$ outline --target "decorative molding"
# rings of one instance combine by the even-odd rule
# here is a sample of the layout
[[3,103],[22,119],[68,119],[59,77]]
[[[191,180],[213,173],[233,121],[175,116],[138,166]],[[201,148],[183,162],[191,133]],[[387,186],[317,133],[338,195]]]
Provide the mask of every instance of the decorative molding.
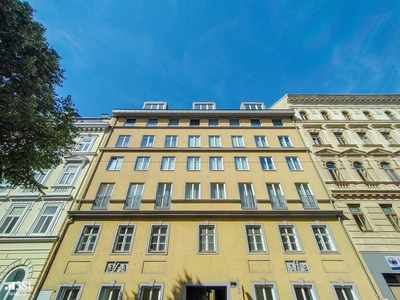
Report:
[[309,269],[308,265],[306,261],[293,260],[291,261],[285,261],[286,268],[288,273],[297,272],[309,272]]

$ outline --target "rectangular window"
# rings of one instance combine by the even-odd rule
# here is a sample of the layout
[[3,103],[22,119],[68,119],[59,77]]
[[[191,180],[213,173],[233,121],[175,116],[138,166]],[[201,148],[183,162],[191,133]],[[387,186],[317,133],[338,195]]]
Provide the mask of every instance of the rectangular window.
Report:
[[332,235],[327,225],[316,224],[312,224],[314,225],[311,225],[312,230],[319,249],[322,252],[328,252],[337,251],[335,244],[333,240]]
[[64,170],[59,180],[58,185],[71,185],[73,184],[79,169],[80,165],[68,165],[64,167]]
[[108,284],[102,284],[99,292],[99,296],[98,296],[97,300],[117,300],[122,299],[122,295],[123,285],[121,284],[110,285]]
[[162,300],[162,285],[157,284],[153,285],[142,285],[141,283],[140,288],[138,300]]
[[179,124],[179,119],[169,119],[168,127],[169,126],[178,126]]
[[198,183],[186,183],[185,194],[185,199],[199,199],[200,197],[200,184]]
[[318,299],[315,292],[315,287],[311,284],[293,284],[293,288],[295,296],[295,300],[316,300]]
[[343,134],[339,132],[335,133],[334,132],[335,137],[337,140],[339,144],[343,145],[347,144],[347,142],[343,136]]
[[216,251],[216,230],[215,225],[207,224],[209,225],[199,225],[199,252],[202,253],[215,253]]
[[253,300],[274,300],[278,299],[277,297],[275,284],[266,282],[265,283],[261,282],[257,283],[253,283],[253,289],[255,297],[255,299]]
[[286,148],[293,147],[293,145],[291,141],[289,136],[278,136],[279,143],[282,148]]
[[265,107],[263,103],[246,103],[242,102],[240,107],[242,108],[240,109],[251,110],[260,110],[265,109]]
[[170,206],[172,190],[172,184],[170,183],[159,183],[157,187],[156,196],[155,208],[169,208]]
[[85,152],[90,151],[95,138],[94,136],[81,136],[78,142],[75,147],[74,151],[81,152]]
[[239,119],[229,119],[229,122],[230,126],[240,126],[240,122]]
[[249,170],[249,166],[248,164],[247,157],[234,157],[235,169],[238,170]]
[[364,214],[361,210],[360,206],[357,204],[349,204],[348,206],[353,216],[353,217],[361,231],[372,231],[372,229]]
[[251,126],[253,127],[257,127],[261,126],[261,122],[260,119],[250,119]]
[[50,169],[43,169],[39,171],[36,171],[34,177],[34,178],[39,184],[43,184],[47,178],[50,172]]
[[239,194],[242,208],[255,208],[256,206],[256,201],[251,183],[239,183],[238,186],[239,190]]
[[148,250],[149,253],[166,253],[167,249],[168,235],[169,227],[170,226],[162,224],[164,225],[152,225],[150,231],[150,236]]
[[287,165],[288,165],[289,170],[302,170],[302,168],[299,161],[298,157],[285,157]]
[[107,170],[120,170],[124,159],[124,157],[111,157],[109,162],[107,166]]
[[381,132],[382,135],[386,141],[390,144],[396,144],[396,142],[391,135],[390,132]]
[[271,205],[273,209],[286,209],[287,207],[287,203],[285,199],[281,189],[280,184],[266,184],[266,186],[270,201],[271,201]]
[[210,170],[223,170],[223,158],[221,157],[210,157],[210,161],[209,162],[210,166]]
[[261,157],[259,158],[262,169],[263,170],[275,170],[275,166],[274,166],[272,157]]
[[368,144],[372,144],[371,140],[370,140],[366,134],[367,133],[359,132],[357,134],[361,140],[363,142],[361,143]]
[[301,251],[301,248],[300,243],[298,239],[297,231],[295,229],[294,225],[278,225],[280,235],[283,246],[285,252],[297,252]]
[[136,160],[134,169],[137,170],[148,170],[150,159],[150,157],[148,157],[138,156]]
[[211,135],[208,137],[209,141],[209,147],[221,147],[221,137],[216,135]]
[[245,225],[246,234],[247,238],[248,252],[254,253],[257,252],[257,253],[262,252],[266,252],[266,246],[264,234],[261,225]]
[[114,188],[114,184],[108,184],[102,183],[100,186],[94,201],[93,204],[92,208],[107,208],[111,198],[112,193]]
[[318,208],[318,203],[316,199],[311,190],[309,185],[305,183],[295,183],[295,186],[298,194],[303,206],[303,208]]
[[165,143],[164,146],[168,148],[170,148],[177,147],[177,143],[178,137],[177,135],[167,135],[165,139]]
[[167,107],[167,103],[165,102],[145,102],[143,108],[144,109],[157,110],[162,109],[166,109]]
[[112,252],[115,253],[130,253],[132,247],[134,234],[135,226],[133,225],[120,225],[118,228],[113,247]]
[[124,206],[126,208],[139,208],[142,198],[144,184],[142,183],[131,183],[129,187],[126,198]]
[[49,232],[53,226],[56,219],[56,217],[60,210],[61,204],[44,204],[41,209],[31,232],[31,234],[45,234]]
[[190,119],[190,124],[189,122],[190,126],[199,126],[200,124],[200,119]]
[[321,145],[323,144],[321,139],[319,135],[319,133],[310,133],[311,137],[311,138],[313,141],[314,145]]
[[119,135],[119,136],[116,143],[116,147],[128,147],[129,145],[131,136],[129,135]]
[[350,283],[339,282],[337,283],[332,283],[332,286],[335,292],[335,294],[338,300],[359,300],[361,299],[356,289],[355,285]]
[[13,234],[18,228],[23,218],[23,217],[26,213],[29,206],[28,204],[11,204],[1,221],[0,224],[0,234],[5,235]]
[[224,199],[226,198],[225,193],[225,184],[221,183],[211,183],[210,186],[211,195],[211,199]]
[[161,166],[161,170],[174,170],[175,166],[175,157],[162,157]]
[[125,126],[134,126],[136,122],[136,119],[131,118],[127,118],[125,122]]
[[272,119],[273,126],[283,126],[283,123],[281,119]]
[[158,119],[148,119],[147,126],[151,127],[159,125],[158,124]]
[[187,170],[200,170],[200,157],[187,157]]
[[188,140],[188,147],[200,147],[200,136],[196,135],[189,135]]
[[75,282],[73,286],[64,285],[60,285],[55,296],[55,300],[76,300],[80,299],[83,288],[83,284],[75,284]]
[[142,139],[140,147],[153,147],[154,145],[154,136],[152,135],[144,135],[142,138]]
[[394,210],[393,211],[392,205],[386,204],[381,204],[380,206],[382,210],[393,227],[396,231],[400,231],[400,220],[398,216]]
[[217,119],[209,119],[208,122],[209,122],[208,125],[211,126],[218,126],[219,124],[219,120]]
[[263,148],[268,147],[268,145],[267,140],[265,136],[254,136],[254,138],[255,144],[257,148]]
[[211,110],[215,109],[215,103],[213,102],[202,102],[196,103],[197,102],[193,103],[193,109],[196,110]]
[[245,147],[244,142],[243,136],[231,136],[232,147]]
[[75,251],[77,253],[93,253],[96,244],[100,233],[100,230],[101,226],[97,224],[93,225],[84,225],[77,245]]

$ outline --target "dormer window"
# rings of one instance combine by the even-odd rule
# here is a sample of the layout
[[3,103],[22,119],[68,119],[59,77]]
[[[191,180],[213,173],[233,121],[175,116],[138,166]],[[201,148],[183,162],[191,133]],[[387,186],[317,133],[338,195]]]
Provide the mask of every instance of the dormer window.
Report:
[[143,106],[143,109],[154,110],[163,110],[167,109],[167,102],[145,102]]
[[214,110],[216,107],[214,102],[194,102],[193,105],[193,109],[196,110]]
[[242,102],[240,106],[240,109],[251,110],[261,110],[265,109],[265,107],[264,103],[260,102]]

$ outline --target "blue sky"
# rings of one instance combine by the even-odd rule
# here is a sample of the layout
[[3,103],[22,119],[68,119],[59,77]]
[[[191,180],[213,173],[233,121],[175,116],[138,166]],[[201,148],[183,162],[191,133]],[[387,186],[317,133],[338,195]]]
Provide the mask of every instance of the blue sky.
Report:
[[60,0],[54,1],[28,0],[36,11],[35,18],[47,28],[46,35],[49,43],[62,57],[61,65],[66,71],[64,85],[58,92],[62,97],[71,94],[77,108],[82,116],[97,116],[103,113],[111,113],[113,108],[141,108],[144,101],[162,100],[168,102],[169,108],[190,108],[193,101],[207,100],[217,102],[217,108],[238,108],[241,101],[263,101],[269,106],[288,93],[400,93],[400,0],[366,0],[362,1],[344,0],[326,1],[246,0],[196,0]]

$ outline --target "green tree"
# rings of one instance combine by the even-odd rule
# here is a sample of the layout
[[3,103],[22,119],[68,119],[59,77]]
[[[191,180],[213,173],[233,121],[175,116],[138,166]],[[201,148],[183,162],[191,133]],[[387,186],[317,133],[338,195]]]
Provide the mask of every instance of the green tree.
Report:
[[36,171],[53,167],[59,164],[62,157],[73,147],[76,130],[74,123],[77,113],[70,96],[62,99],[54,90],[62,85],[64,71],[60,66],[60,58],[56,51],[50,47],[44,35],[45,31],[44,27],[33,19],[33,9],[28,3],[15,0],[0,0],[0,181],[4,180],[13,186],[20,185],[41,190],[45,187],[37,183],[34,178]]

